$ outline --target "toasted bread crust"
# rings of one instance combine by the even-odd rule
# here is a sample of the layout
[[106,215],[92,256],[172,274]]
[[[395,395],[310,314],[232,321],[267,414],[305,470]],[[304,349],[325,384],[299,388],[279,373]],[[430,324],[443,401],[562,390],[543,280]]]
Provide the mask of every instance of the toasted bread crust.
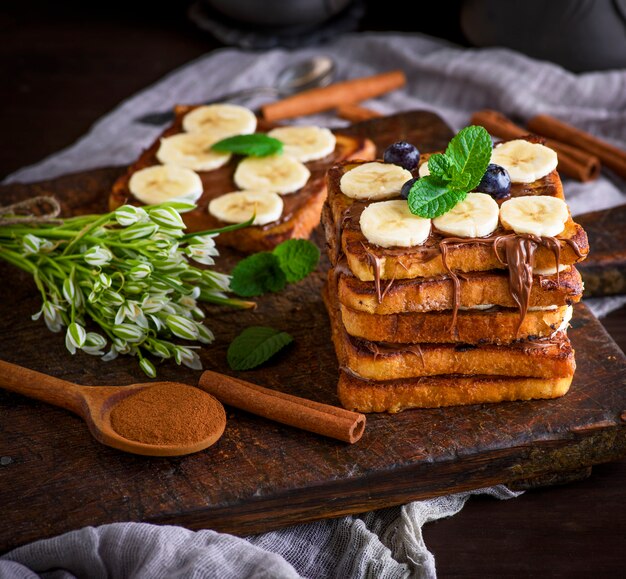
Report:
[[[216,240],[218,244],[235,248],[245,252],[270,250],[283,241],[293,238],[307,238],[319,223],[322,205],[326,197],[325,173],[327,168],[334,163],[350,159],[372,159],[375,154],[375,145],[369,140],[337,133],[335,152],[324,159],[306,164],[311,172],[309,182],[300,191],[284,196],[285,210],[280,220],[263,226],[256,226],[221,234]],[[233,180],[234,171],[238,161],[234,158],[226,165],[213,171],[197,172],[203,181],[204,189],[202,197],[198,200],[196,209],[182,215],[189,232],[213,229],[227,225],[209,214],[207,208],[211,199],[223,194],[237,189]],[[161,138],[181,132],[182,119],[194,106],[179,105],[175,108],[176,118],[173,124],[164,131],[149,148],[144,151],[136,162],[115,182],[109,197],[110,211],[126,203],[140,204],[129,191],[128,184],[133,173],[146,167],[157,164],[156,154]],[[259,130],[269,130],[271,126],[260,120]]]
[[[353,276],[338,273],[337,288],[340,303],[352,309],[374,314],[389,314],[449,310],[453,308],[453,281],[447,276],[425,279],[397,280],[388,287],[386,282],[382,287],[386,291],[382,300],[379,304],[374,282],[364,282]],[[465,307],[488,304],[514,309],[517,305],[510,294],[508,275],[505,271],[492,271],[473,276],[468,276],[460,279],[460,306]],[[580,301],[583,291],[583,284],[579,272],[573,267],[561,273],[557,276],[535,276],[529,299],[529,307],[565,306]]]
[[369,381],[360,379],[346,372],[341,372],[338,384],[338,395],[341,403],[345,408],[360,412],[386,412],[393,413],[412,408],[431,408],[521,400],[557,398],[566,394],[572,382],[572,375],[559,378],[538,378],[491,376],[464,376],[446,375],[405,380],[385,381]]
[[509,344],[514,341],[547,337],[554,333],[564,321],[568,306],[562,306],[554,310],[528,312],[518,330],[520,315],[517,309],[500,309],[481,311],[459,311],[453,331],[452,332],[453,316],[452,311],[379,315],[360,312],[341,305],[341,318],[348,335],[366,340],[394,343],[454,343],[473,344],[490,343],[500,345]]
[[514,376],[544,378],[560,378],[573,375],[575,368],[574,351],[565,333],[559,332],[553,339],[519,343],[502,346],[490,344],[471,346],[448,344],[386,345],[354,338],[348,335],[342,322],[337,300],[327,289],[323,295],[331,322],[332,338],[341,367],[348,368],[359,377],[370,380],[405,379],[449,374]]

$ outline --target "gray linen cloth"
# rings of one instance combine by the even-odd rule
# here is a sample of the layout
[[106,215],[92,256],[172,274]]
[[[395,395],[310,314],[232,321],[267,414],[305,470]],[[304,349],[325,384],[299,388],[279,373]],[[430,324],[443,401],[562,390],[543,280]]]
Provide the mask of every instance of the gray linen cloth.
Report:
[[[384,113],[420,108],[438,112],[456,131],[467,123],[472,112],[482,108],[494,108],[523,119],[538,113],[553,114],[626,149],[626,71],[614,71],[576,75],[550,63],[535,61],[505,49],[464,50],[442,41],[414,34],[381,33],[346,35],[322,47],[288,51],[277,49],[259,54],[226,48],[196,60],[134,96],[97,122],[80,141],[44,161],[11,174],[5,182],[36,181],[100,166],[127,164],[158,136],[159,129],[132,123],[136,116],[180,103],[195,103],[218,96],[233,89],[266,85],[283,66],[320,52],[332,56],[338,63],[339,76],[346,79],[400,67],[407,73],[408,87],[367,104]],[[408,504],[365,514],[300,525],[244,539],[208,531],[193,532],[179,527],[126,523],[89,527],[16,549],[0,558],[0,579],[20,578],[123,577],[141,578],[178,577],[377,577],[436,577],[435,560],[423,541],[422,527],[425,523],[456,514],[472,494],[487,494],[503,500],[518,495],[500,486]],[[565,180],[566,195],[574,214],[611,207],[626,202],[626,183],[608,171],[596,182],[585,184]],[[587,300],[598,316],[620,305],[625,299]],[[296,121],[340,126],[341,122],[326,114]]]

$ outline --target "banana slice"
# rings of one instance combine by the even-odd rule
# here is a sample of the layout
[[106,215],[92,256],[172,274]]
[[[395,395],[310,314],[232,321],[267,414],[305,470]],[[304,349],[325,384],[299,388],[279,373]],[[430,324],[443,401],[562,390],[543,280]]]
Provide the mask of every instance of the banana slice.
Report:
[[203,185],[199,176],[193,171],[189,169],[172,165],[156,165],[134,172],[129,181],[129,190],[138,200],[146,204],[157,204],[172,200],[194,203],[200,198],[203,192]]
[[340,180],[340,189],[346,196],[357,199],[380,200],[398,196],[404,183],[413,178],[412,174],[407,170],[397,165],[378,162],[372,162],[359,165],[343,174]]
[[360,229],[369,242],[385,248],[397,246],[402,247],[410,247],[423,244],[429,236],[431,228],[431,221],[411,213],[406,200],[389,200],[370,204],[362,213],[360,219]]
[[428,166],[428,162],[426,161],[420,165],[418,172],[419,178],[424,177],[430,175],[430,172]]
[[505,228],[510,229],[519,234],[524,233],[533,234],[539,236],[556,236],[562,232],[569,217],[569,209],[563,200],[549,196],[522,196],[507,200],[500,206],[500,221]]
[[281,127],[271,130],[267,135],[282,141],[285,153],[304,163],[326,157],[334,151],[336,142],[335,135],[328,129],[315,126],[289,126],[287,127]]
[[216,169],[226,164],[231,158],[230,153],[223,153],[211,150],[211,146],[214,141],[203,134],[197,133],[181,133],[168,137],[162,138],[156,156],[161,163],[174,165],[187,168],[196,171],[208,171]]
[[484,237],[489,235],[498,227],[499,207],[495,200],[489,195],[482,193],[469,193],[464,200],[458,203],[449,211],[433,220],[433,225],[440,231],[448,235],[460,237]]
[[234,174],[235,185],[242,189],[268,191],[284,194],[292,193],[302,188],[307,182],[310,176],[310,172],[304,164],[290,156],[284,154],[264,157],[248,157],[240,162]]
[[490,162],[500,165],[508,171],[512,183],[530,183],[542,178],[556,169],[558,162],[556,151],[537,143],[532,143],[522,139],[518,139],[496,145],[493,150]]
[[537,275],[548,276],[555,275],[557,272],[560,273],[564,271],[569,271],[571,268],[571,266],[564,264],[559,264],[557,269],[557,266],[542,268],[533,268],[533,274]]
[[182,124],[185,131],[191,133],[200,133],[215,142],[225,138],[237,135],[254,133],[257,123],[256,117],[252,111],[244,107],[230,104],[217,104],[202,106],[194,109],[184,116]]
[[278,194],[264,191],[237,191],[222,195],[214,199],[209,203],[208,210],[213,216],[226,223],[243,223],[255,215],[253,225],[264,225],[279,219],[283,211],[283,201]]

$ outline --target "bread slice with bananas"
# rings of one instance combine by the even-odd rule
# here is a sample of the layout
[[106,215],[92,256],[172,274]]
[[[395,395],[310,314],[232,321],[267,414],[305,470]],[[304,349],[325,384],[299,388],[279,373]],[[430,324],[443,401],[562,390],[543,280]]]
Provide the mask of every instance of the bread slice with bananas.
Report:
[[[196,203],[196,209],[182,215],[189,231],[199,231],[222,227],[231,223],[245,221],[255,215],[254,225],[240,230],[224,233],[217,238],[218,243],[246,252],[268,250],[289,238],[307,238],[318,223],[326,193],[325,174],[330,165],[350,159],[371,159],[375,153],[375,146],[367,139],[354,137],[316,127],[276,127],[256,118],[252,112],[236,105],[194,106],[180,105],[175,108],[175,121],[160,136],[115,183],[109,196],[109,207],[113,209],[125,203],[145,204],[172,199],[187,199]],[[273,131],[274,135],[284,141],[284,154],[275,158],[244,158],[211,150],[210,146],[216,141],[233,135]]]
[[[589,250],[587,237],[583,229],[573,221],[563,200],[562,186],[556,170],[531,183],[513,183],[510,200],[496,201],[482,193],[471,193],[451,211],[431,221],[411,214],[405,206],[404,216],[389,217],[389,208],[395,203],[399,207],[407,202],[400,200],[401,178],[397,178],[398,167],[379,163],[346,162],[331,168],[327,178],[329,192],[325,223],[331,261],[335,263],[340,255],[344,255],[353,274],[363,281],[373,281],[378,272],[382,280],[443,276],[451,269],[460,272],[486,271],[507,268],[501,253],[493,242],[497,237],[515,233],[539,236],[554,236],[558,241],[558,258],[560,267],[570,266],[585,257]],[[534,255],[535,268],[540,271],[556,271],[556,250],[551,244],[540,244]],[[440,247],[446,238],[457,238],[455,242],[448,242],[445,264]],[[375,181],[374,186],[368,186],[363,174],[369,172]],[[382,195],[380,182],[392,183]],[[389,167],[387,178],[381,175],[385,166]],[[427,224],[430,224],[430,235],[425,235]],[[544,171],[552,167],[546,162]],[[376,174],[369,170],[376,165]]]

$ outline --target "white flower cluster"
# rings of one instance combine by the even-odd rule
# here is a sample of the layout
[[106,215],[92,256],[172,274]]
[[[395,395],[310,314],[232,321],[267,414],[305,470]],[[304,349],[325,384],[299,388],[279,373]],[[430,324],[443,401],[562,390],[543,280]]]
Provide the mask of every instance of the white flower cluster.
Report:
[[[66,220],[61,224],[39,226],[27,234],[17,235],[17,229],[10,235],[0,234],[0,244],[11,262],[32,273],[43,298],[42,309],[32,316],[33,320],[42,318],[51,332],[59,332],[65,327],[65,345],[73,355],[79,350],[109,361],[121,354],[137,355],[141,369],[150,377],[156,376],[156,368],[146,355],[161,359],[172,359],[193,369],[201,369],[201,361],[196,351],[200,346],[192,343],[210,344],[215,337],[203,323],[205,314],[197,302],[206,301],[244,307],[251,304],[228,298],[229,276],[208,269],[196,267],[193,262],[212,266],[218,253],[214,238],[220,231],[184,235],[185,225],[179,213],[192,209],[193,205],[181,203],[167,203],[157,206],[137,207],[126,205],[107,215],[79,217]],[[89,318],[100,327],[100,332],[87,330]],[[178,338],[192,344],[183,345],[174,342]]]

